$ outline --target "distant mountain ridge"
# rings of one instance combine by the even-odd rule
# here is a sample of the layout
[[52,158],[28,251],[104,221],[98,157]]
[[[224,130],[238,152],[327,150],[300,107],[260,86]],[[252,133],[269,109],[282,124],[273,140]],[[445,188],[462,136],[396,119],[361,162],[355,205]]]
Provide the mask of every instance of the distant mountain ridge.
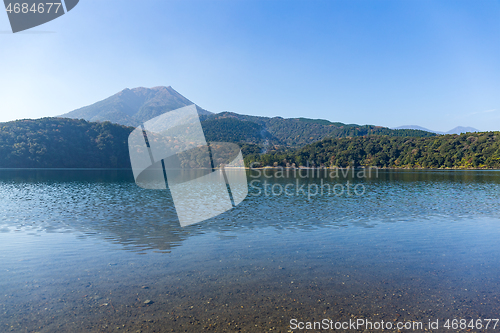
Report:
[[405,125],[397,127],[392,129],[407,129],[420,130],[434,133],[439,134],[458,134],[470,132],[481,132],[481,131],[472,127],[468,127],[458,126],[446,132],[434,131],[420,126],[414,125]]
[[470,132],[481,132],[481,130],[476,129],[472,127],[468,127],[458,126],[445,133],[446,134],[460,134]]
[[[174,110],[194,103],[189,100],[180,94],[171,87],[161,87],[146,88],[142,87],[131,89],[126,88],[118,93],[91,105],[80,108],[60,116],[65,118],[82,119],[89,121],[108,121],[119,124],[129,126],[137,126],[146,121],[166,112]],[[213,113],[196,106],[200,115],[209,115]]]
[[[220,141],[257,144],[268,147],[300,147],[328,137],[349,137],[371,135],[407,136],[417,137],[432,136],[436,134],[419,130],[407,129],[393,130],[386,127],[370,125],[345,124],[338,122],[333,122],[323,119],[264,117],[244,115],[232,112],[223,112],[215,114],[197,106],[205,135],[215,141]],[[93,122],[98,121],[102,122],[107,121],[122,125],[135,127],[159,115],[194,103],[175,91],[171,86],[163,87],[125,89],[103,100],[62,115],[61,117],[77,119],[82,119]]]
[[[411,137],[380,135],[372,135],[352,137],[329,137],[297,149],[276,149],[272,147],[241,142],[247,140],[259,140],[258,132],[262,128],[257,123],[229,118],[223,118],[221,123],[217,120],[201,121],[208,142],[217,142],[221,126],[227,126],[232,138],[239,143],[247,166],[254,162],[259,162],[262,166],[287,165],[345,166],[371,166],[403,168],[491,168],[500,169],[500,132],[471,133],[459,135],[448,135],[429,137]],[[131,168],[127,138],[134,128],[107,122],[90,122],[83,120],[63,118],[42,118],[40,119],[27,119],[0,123],[0,168]],[[246,137],[244,133],[254,133],[255,137]]]
[[[436,134],[419,130],[404,129],[398,130],[394,130],[380,126],[368,125],[346,124],[338,122],[332,122],[322,119],[266,117],[243,115],[232,112],[224,112],[202,117],[202,125],[205,131],[207,127],[204,125],[209,121],[216,123],[228,122],[230,119],[234,125],[243,122],[249,122],[254,123],[260,126],[260,133],[263,140],[271,145],[281,145],[289,147],[300,147],[323,139],[329,137],[337,138],[344,137],[353,137],[371,135],[377,135],[422,137],[433,136]],[[217,131],[220,140],[232,141],[230,137],[224,137],[227,133],[226,129]]]
[[[293,163],[300,165],[309,160],[317,165],[375,165],[384,167],[499,168],[498,132],[438,136],[420,126],[403,126],[397,129],[371,125],[344,124],[323,119],[268,117],[244,115],[232,112],[212,113],[197,106],[202,128],[207,142],[233,142],[240,146],[247,165],[255,160],[264,165],[285,165]],[[130,168],[128,149],[128,135],[140,124],[166,112],[185,106],[195,104],[170,87],[125,89],[97,103],[64,114],[62,118],[23,119],[0,124],[0,168]],[[458,127],[448,132],[478,131],[474,128]],[[450,144],[457,147],[451,154],[447,152]]]

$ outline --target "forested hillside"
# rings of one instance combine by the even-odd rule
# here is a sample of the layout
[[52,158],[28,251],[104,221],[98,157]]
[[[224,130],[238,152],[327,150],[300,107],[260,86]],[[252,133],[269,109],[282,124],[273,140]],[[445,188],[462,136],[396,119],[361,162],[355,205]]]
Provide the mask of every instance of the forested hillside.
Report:
[[500,168],[500,132],[484,132],[480,133],[470,133],[459,135],[446,135],[434,137],[422,138],[375,136],[344,138],[329,138],[306,146],[294,152],[283,153],[277,152],[261,155],[255,154],[246,156],[245,160],[247,164],[257,161],[263,166],[284,166],[291,165],[335,167],[360,166],[373,166],[395,168]]
[[[217,119],[209,118],[201,122],[208,142],[234,142],[240,145],[247,164],[257,160],[264,165],[285,165],[294,163],[298,166],[308,164],[345,167],[351,165],[374,165],[382,167],[435,168],[500,168],[500,132],[491,132],[425,137],[404,137],[381,135],[340,138],[328,138],[298,149],[282,145],[282,141],[265,129],[261,124],[232,117]],[[102,123],[63,118],[44,118],[35,120],[20,120],[0,124],[0,168],[129,168],[128,137],[133,128],[107,122]],[[363,126],[355,129],[347,127],[338,131],[363,131]],[[391,135],[405,134],[406,132],[390,131]],[[298,119],[296,124],[311,122]],[[324,126],[321,122],[317,122],[317,126]]]
[[[106,122],[90,122],[83,120],[64,118],[44,118],[33,120],[21,120],[4,123],[0,123],[0,168],[130,168],[130,162],[128,148],[128,136],[135,128]],[[253,143],[253,138],[243,134],[256,132],[260,136],[260,125],[241,121],[235,124],[230,120],[218,123],[215,127],[210,121],[202,123],[208,142],[225,141],[229,138],[234,138],[233,142],[240,143],[243,154],[260,154],[262,147]]]
[[229,118],[213,119],[209,118],[209,119],[202,121],[202,127],[206,137],[211,141],[228,142],[233,142],[237,143],[242,142],[257,144],[261,143],[266,140],[270,140],[276,144],[282,144],[279,140],[268,133],[262,125],[248,121],[243,121],[233,118]]
[[424,137],[435,136],[436,134],[420,130],[406,129],[393,130],[385,127],[368,125],[345,124],[321,119],[291,118],[287,119],[279,117],[270,118],[244,115],[228,112],[211,115],[203,118],[211,121],[215,128],[220,121],[222,127],[228,119],[232,119],[250,123],[258,124],[264,140],[269,140],[270,143],[291,147],[299,147],[330,137],[340,138],[341,137],[350,137],[370,135],[377,135]]
[[35,120],[20,120],[0,124],[0,167],[5,168],[130,168],[128,149],[128,136],[133,128],[106,122],[101,123],[65,118],[44,118]]

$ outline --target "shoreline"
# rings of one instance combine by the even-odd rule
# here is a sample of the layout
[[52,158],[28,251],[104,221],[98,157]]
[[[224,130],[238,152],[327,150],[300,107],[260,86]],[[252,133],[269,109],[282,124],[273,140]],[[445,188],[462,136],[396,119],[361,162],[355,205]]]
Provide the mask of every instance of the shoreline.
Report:
[[[339,169],[343,170],[348,169],[353,169],[357,170],[362,169],[396,170],[454,170],[461,170],[465,171],[469,170],[500,171],[500,168],[473,168],[463,167],[441,168],[405,167],[387,167],[369,166],[347,167],[322,168],[306,167],[277,167],[273,166],[255,167],[252,168],[248,167],[227,167],[227,166],[223,169],[236,169],[255,170],[274,169],[279,170],[283,169],[298,170],[324,170],[322,169],[330,170],[334,170]],[[86,170],[84,171],[93,170],[110,170],[121,171],[132,170],[132,168],[63,168],[40,168],[36,167],[30,168],[6,168],[0,167],[0,171],[3,170],[76,170]],[[193,168],[191,169],[178,169],[181,170],[205,170],[205,168]]]

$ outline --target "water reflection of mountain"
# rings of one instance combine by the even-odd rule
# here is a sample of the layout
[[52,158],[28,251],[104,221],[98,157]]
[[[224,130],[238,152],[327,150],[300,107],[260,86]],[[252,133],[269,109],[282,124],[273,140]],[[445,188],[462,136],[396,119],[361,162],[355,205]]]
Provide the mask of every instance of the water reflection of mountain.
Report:
[[[298,177],[283,177],[275,171],[268,170],[258,178],[256,170],[248,174],[249,182],[256,180],[250,188],[248,198],[236,208],[216,217],[185,228],[180,227],[168,191],[146,190],[135,186],[131,170],[0,170],[0,231],[7,232],[15,229],[27,232],[63,232],[78,233],[78,237],[95,237],[123,245],[123,249],[141,252],[145,250],[169,251],[191,237],[207,233],[219,233],[223,236],[231,236],[254,230],[277,232],[284,229],[305,231],[319,228],[374,227],[380,223],[417,221],[423,219],[491,217],[497,218],[499,209],[500,171],[379,171],[378,177],[364,178],[352,177],[352,173],[338,178],[320,177],[316,174],[305,177],[305,171]],[[348,180],[353,185],[362,184],[366,189],[363,195],[341,196],[321,194],[307,197],[307,189],[324,184],[346,184]],[[274,195],[287,186],[289,195]],[[301,186],[306,195],[300,191]],[[268,191],[264,193],[265,185]]]

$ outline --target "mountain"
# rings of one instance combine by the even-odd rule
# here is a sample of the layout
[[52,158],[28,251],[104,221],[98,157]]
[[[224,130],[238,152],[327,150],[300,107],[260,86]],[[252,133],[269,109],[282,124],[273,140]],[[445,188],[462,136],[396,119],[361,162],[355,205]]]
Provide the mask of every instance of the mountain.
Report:
[[[328,137],[349,137],[369,135],[408,136],[417,137],[436,135],[425,131],[409,129],[393,130],[385,127],[370,125],[345,124],[321,119],[269,117],[263,117],[243,115],[232,112],[212,113],[197,106],[205,135],[213,141],[220,141],[255,144],[267,147],[300,147]],[[152,118],[164,113],[193,103],[170,87],[163,87],[126,89],[108,98],[88,106],[72,111],[61,116],[69,118],[82,119],[89,121],[107,121],[123,125],[135,127]]]
[[[89,121],[108,121],[119,124],[129,126],[137,126],[150,119],[169,111],[192,104],[195,104],[177,92],[171,86],[166,87],[160,87],[146,88],[142,87],[131,89],[125,89],[116,94],[94,104],[80,108],[60,116],[65,118],[82,119]],[[213,113],[196,106],[200,115],[209,115]]]
[[[456,135],[441,136],[436,138],[436,134],[417,126],[406,126],[396,129],[371,125],[344,124],[323,119],[266,117],[244,115],[232,112],[211,113],[197,106],[202,128],[208,142],[232,142],[240,145],[246,162],[255,161],[281,163],[291,157],[295,163],[301,163],[303,157],[311,153],[310,159],[319,163],[333,162],[337,165],[354,162],[366,165],[394,166],[423,167],[430,166],[447,167],[494,166],[500,159],[495,152],[484,153],[484,142],[494,142],[498,136],[472,136],[468,134],[457,139]],[[128,136],[139,124],[164,113],[193,103],[170,87],[141,88],[126,89],[106,99],[63,115],[64,118],[25,119],[0,124],[0,168],[129,168]],[[463,147],[449,158],[444,159],[448,154],[449,143]],[[470,132],[478,130],[468,127],[457,127],[449,132]],[[476,140],[481,146],[483,156],[474,150]],[[440,147],[431,149],[442,137],[445,141]],[[345,148],[346,152],[337,149],[329,150],[332,145]],[[473,149],[466,157],[462,150]],[[424,152],[425,160],[420,159],[419,151]],[[410,154],[407,150],[409,146],[414,146]],[[400,154],[403,150],[406,154],[403,159]],[[314,151],[321,151],[319,156]],[[328,161],[323,158],[328,155]]]
[[402,125],[404,126],[400,126],[392,129],[409,129],[420,130],[429,132],[439,134],[444,134],[444,132],[435,131],[416,125]]
[[458,126],[447,132],[444,134],[460,134],[470,132],[479,132],[481,131],[472,127],[466,127]]
[[433,131],[423,127],[415,125],[405,125],[403,126],[397,127],[392,129],[398,130],[396,129],[406,129],[421,130],[438,134],[458,134],[470,132],[479,132],[481,131],[472,127],[464,127],[460,126],[453,128],[453,129],[446,132]]

